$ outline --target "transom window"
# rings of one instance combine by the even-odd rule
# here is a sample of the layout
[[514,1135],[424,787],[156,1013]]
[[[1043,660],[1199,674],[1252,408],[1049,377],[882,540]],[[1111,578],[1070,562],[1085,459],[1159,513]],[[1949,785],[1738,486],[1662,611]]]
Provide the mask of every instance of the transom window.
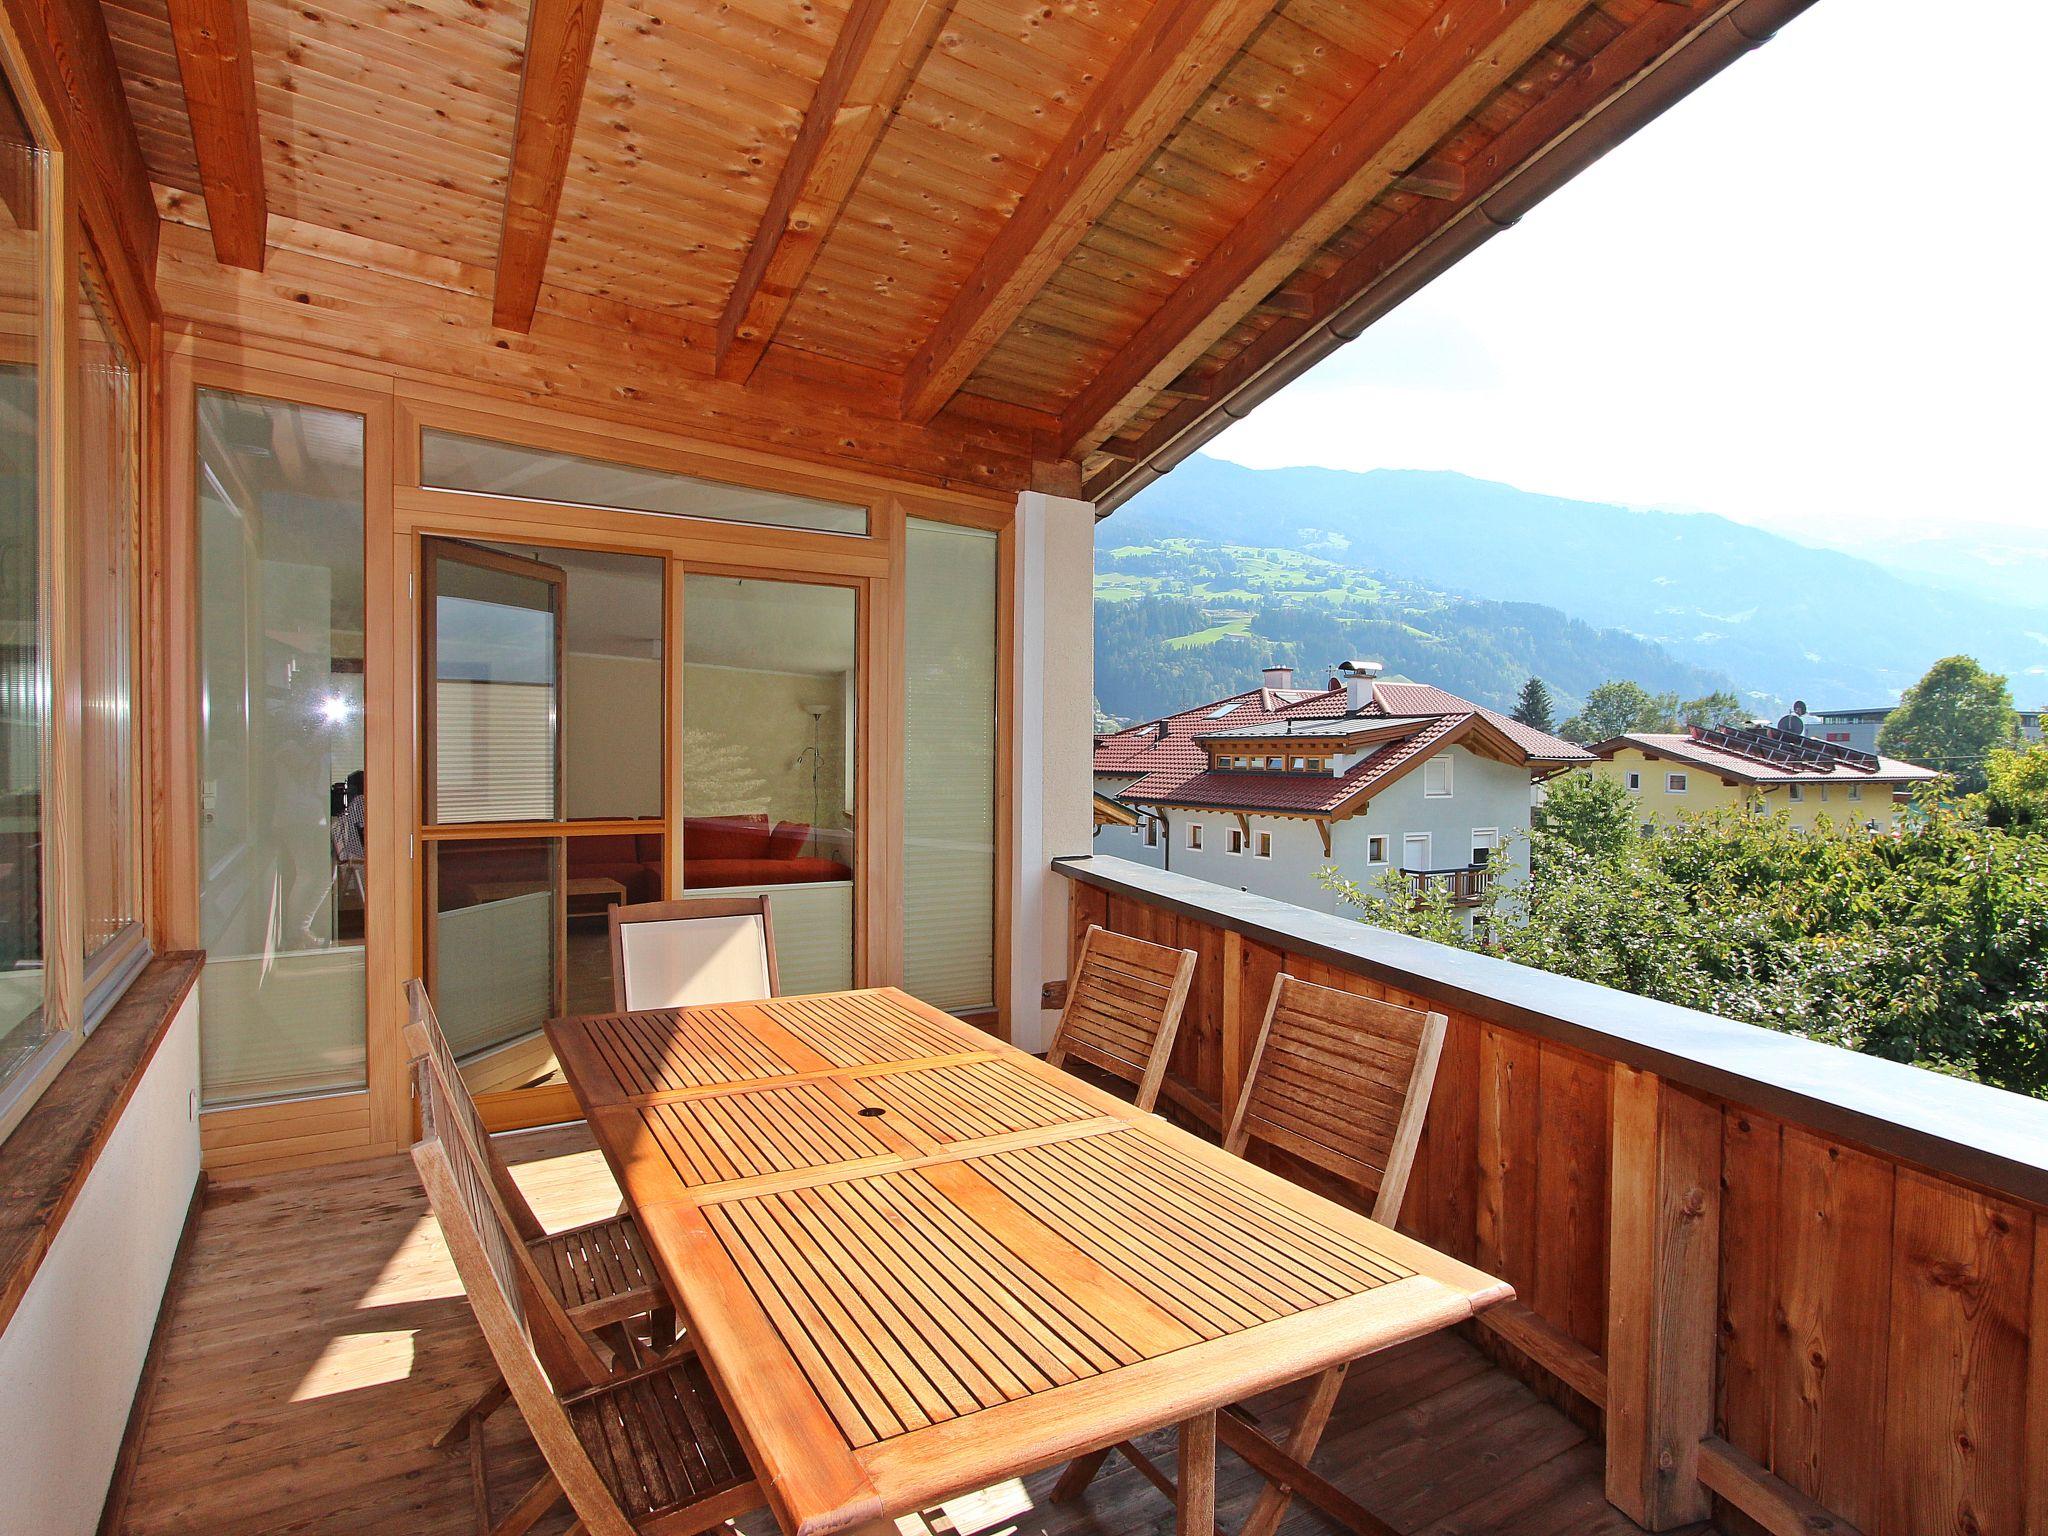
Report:
[[827,533],[865,535],[870,531],[867,508],[751,487],[708,481],[671,471],[594,459],[557,451],[491,441],[429,426],[421,431],[421,485],[427,488],[735,523],[809,529]]

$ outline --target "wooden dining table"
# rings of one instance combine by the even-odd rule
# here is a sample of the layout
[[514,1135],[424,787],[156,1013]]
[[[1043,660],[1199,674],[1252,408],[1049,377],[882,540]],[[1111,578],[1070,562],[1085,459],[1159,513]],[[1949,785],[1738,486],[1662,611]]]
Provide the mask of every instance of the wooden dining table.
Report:
[[1208,1536],[1213,1520],[1214,1413],[1223,1405],[1464,1320],[1513,1293],[1503,1283],[1189,1134],[892,987],[734,1004],[568,1018],[548,1024],[549,1039],[751,1458],[774,1515],[792,1536],[861,1529],[1166,1426],[1181,1426],[1180,1530]]

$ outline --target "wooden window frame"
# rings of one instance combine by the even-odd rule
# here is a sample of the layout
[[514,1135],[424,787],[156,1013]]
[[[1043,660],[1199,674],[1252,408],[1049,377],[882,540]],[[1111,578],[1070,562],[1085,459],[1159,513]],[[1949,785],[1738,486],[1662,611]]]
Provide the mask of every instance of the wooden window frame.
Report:
[[1667,771],[1665,775],[1665,793],[1670,794],[1689,794],[1689,771]]
[[[1010,993],[1011,901],[1017,775],[1013,697],[1017,565],[1013,498],[916,486],[867,470],[831,470],[517,398],[489,381],[427,384],[313,348],[289,352],[185,333],[165,349],[166,516],[161,555],[165,807],[154,852],[167,948],[197,941],[197,646],[194,404],[200,386],[349,411],[365,417],[366,622],[370,635],[365,697],[392,698],[395,708],[369,710],[366,768],[395,791],[371,802],[369,886],[391,936],[369,942],[368,1088],[360,1092],[207,1111],[200,1118],[207,1166],[246,1172],[400,1151],[413,1132],[402,1036],[401,982],[423,962],[416,754],[419,540],[425,534],[502,544],[549,543],[663,556],[669,561],[668,632],[680,635],[681,571],[854,587],[857,601],[860,759],[856,766],[855,980],[891,985],[901,977],[902,776],[892,769],[903,739],[905,520],[914,517],[978,528],[998,535],[995,1014],[976,1021],[1007,1034]],[[418,431],[425,426],[868,507],[867,536],[703,520],[421,488]],[[566,1090],[538,1089],[482,1105],[494,1128],[576,1115]],[[681,881],[680,816],[665,814],[664,886]],[[554,824],[464,825],[468,835],[556,836]],[[573,822],[564,835],[647,828],[645,823]],[[664,764],[664,809],[680,805],[676,763]],[[674,646],[664,681],[678,689],[682,647]]]
[[[38,202],[41,313],[37,316],[37,503],[39,663],[45,702],[40,770],[41,928],[44,1040],[0,1091],[0,1141],[21,1122],[140,971],[162,921],[154,897],[153,810],[149,773],[158,725],[141,637],[153,614],[146,597],[158,508],[153,477],[161,418],[153,403],[161,373],[160,330],[120,264],[104,260],[95,209],[87,207],[58,119],[37,91],[12,30],[0,25],[0,69],[41,155]],[[137,929],[86,961],[84,944],[82,540],[76,517],[78,372],[82,284],[88,269],[101,281],[104,315],[131,357],[134,387],[131,436],[133,544],[129,824]]]

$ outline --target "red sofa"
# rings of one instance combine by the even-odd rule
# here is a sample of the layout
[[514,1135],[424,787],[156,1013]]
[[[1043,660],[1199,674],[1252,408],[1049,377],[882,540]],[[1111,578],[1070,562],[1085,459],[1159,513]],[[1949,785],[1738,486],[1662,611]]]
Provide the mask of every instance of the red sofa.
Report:
[[[852,872],[848,865],[832,857],[804,854],[805,846],[813,841],[813,827],[794,822],[771,823],[764,815],[686,819],[683,832],[684,886],[689,890],[735,886],[808,883],[851,879]],[[826,832],[825,838],[842,839],[848,834]]]
[[[850,866],[837,857],[803,853],[808,844],[850,845],[850,831],[828,831],[815,835],[809,824],[790,822],[771,823],[766,815],[688,819],[684,823],[684,888],[693,891],[726,887],[792,884],[852,879]],[[662,898],[662,835],[652,831],[567,838],[567,878],[609,878],[621,884],[628,904],[654,901]],[[531,845],[491,842],[449,844],[440,862],[442,911],[474,901],[477,886],[526,881],[545,885],[545,855]]]

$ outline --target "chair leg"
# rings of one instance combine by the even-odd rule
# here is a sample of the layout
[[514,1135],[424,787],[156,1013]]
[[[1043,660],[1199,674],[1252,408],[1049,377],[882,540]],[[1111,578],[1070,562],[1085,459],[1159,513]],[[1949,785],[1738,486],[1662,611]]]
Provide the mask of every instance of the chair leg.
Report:
[[1108,1458],[1112,1448],[1107,1447],[1075,1459],[1068,1465],[1056,1482],[1051,1495],[1053,1502],[1066,1502],[1078,1497],[1099,1472]]
[[485,1436],[480,1425],[469,1436],[469,1459],[472,1487],[475,1536],[491,1536],[490,1500]]
[[[1283,1449],[1292,1460],[1305,1465],[1311,1458],[1333,1412],[1348,1366],[1341,1365],[1329,1368],[1317,1377],[1297,1416]],[[1274,1536],[1292,1498],[1292,1489],[1279,1482],[1267,1480],[1239,1536]]]
[[522,1536],[563,1497],[563,1492],[552,1472],[543,1472],[502,1521],[492,1529],[490,1536]]
[[476,1398],[432,1443],[432,1449],[447,1450],[460,1443],[472,1433],[473,1426],[478,1426],[508,1400],[509,1388],[500,1376]]

